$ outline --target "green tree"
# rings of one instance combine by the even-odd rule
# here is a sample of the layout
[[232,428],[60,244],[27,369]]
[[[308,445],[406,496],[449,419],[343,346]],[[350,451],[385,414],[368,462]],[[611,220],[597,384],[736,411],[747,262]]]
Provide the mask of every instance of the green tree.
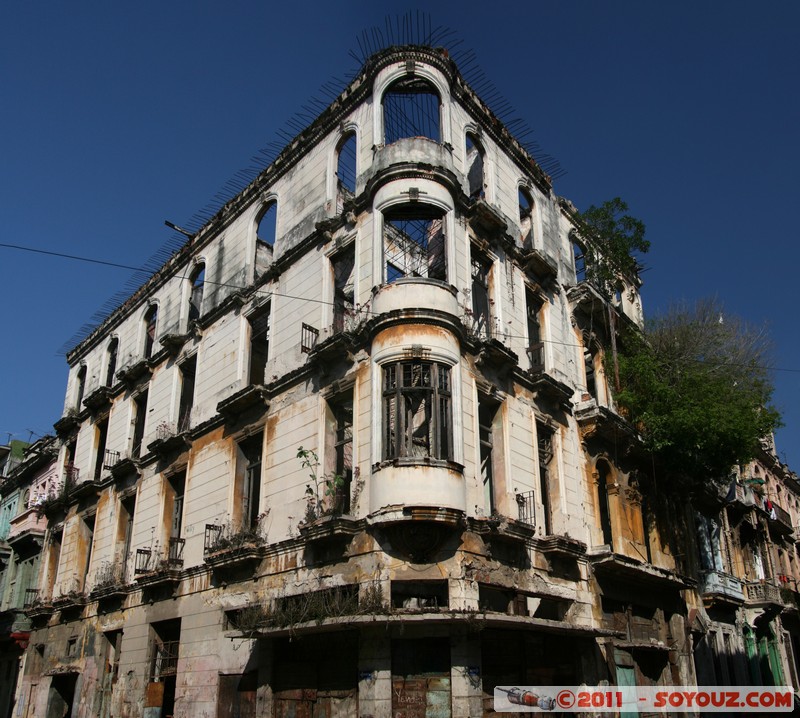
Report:
[[648,323],[643,334],[630,330],[623,339],[618,358],[621,388],[616,397],[617,403],[626,410],[673,486],[684,488],[698,487],[709,482],[721,482],[728,476],[733,465],[750,461],[756,454],[760,440],[780,425],[780,416],[771,404],[773,389],[769,368],[770,343],[765,330],[752,327],[737,317],[726,315],[716,300],[703,300],[692,306],[677,306]]
[[599,206],[592,205],[585,211],[577,215],[578,232],[582,241],[588,277],[602,290],[607,294],[611,294],[619,277],[624,276],[631,278],[637,276],[639,265],[635,253],[644,254],[650,249],[650,242],[645,239],[645,226],[642,221],[627,214],[628,206],[621,198],[617,197],[603,203]]

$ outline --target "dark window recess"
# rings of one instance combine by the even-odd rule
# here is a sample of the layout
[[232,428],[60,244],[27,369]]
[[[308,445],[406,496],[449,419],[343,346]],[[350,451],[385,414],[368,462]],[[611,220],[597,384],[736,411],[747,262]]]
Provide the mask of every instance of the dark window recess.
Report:
[[77,379],[76,402],[75,406],[78,411],[80,411],[85,391],[87,372],[87,367],[83,364],[78,371]]
[[391,604],[393,609],[420,610],[436,610],[447,608],[449,603],[448,581],[391,581]]
[[402,138],[424,137],[440,142],[440,99],[435,87],[428,81],[411,74],[391,84],[382,97],[385,144],[390,144]]
[[[92,555],[96,517],[92,515],[83,519],[82,531],[84,540],[83,553],[82,572],[79,579],[83,582],[87,577],[91,563]],[[84,584],[83,588],[86,588]]]
[[484,196],[484,153],[482,148],[476,137],[472,133],[467,133],[465,142],[466,148],[466,172],[469,195],[470,199],[476,199]]
[[554,445],[554,432],[546,424],[536,421],[540,489],[544,513],[544,528],[547,535],[552,534],[552,507],[551,496],[556,494],[555,477],[553,473]]
[[115,377],[117,365],[119,340],[115,337],[109,343],[107,351],[107,363],[106,386],[112,386],[115,382]]
[[597,485],[599,504],[601,529],[604,543],[613,547],[613,540],[610,509],[609,504],[608,485],[611,474],[608,464],[604,461],[599,461],[596,467],[598,478],[598,487]]
[[145,423],[147,411],[148,397],[148,392],[145,391],[137,396],[134,400],[134,428],[132,444],[132,457],[136,458],[140,457],[144,435]]
[[147,311],[144,318],[145,330],[144,358],[149,358],[153,355],[158,319],[158,306],[152,305]]
[[260,506],[261,475],[263,444],[263,433],[259,433],[238,444],[241,478],[241,516],[242,528],[256,528],[259,520]]
[[201,316],[205,277],[205,266],[201,264],[194,271],[192,275],[189,314],[189,320],[196,320]]
[[302,322],[301,331],[301,353],[310,353],[315,348],[319,335],[319,330],[312,326]]
[[473,254],[471,260],[471,307],[472,315],[471,320],[473,333],[480,338],[487,339],[493,337],[491,314],[490,310],[489,279],[492,265],[489,261]]
[[335,457],[336,461],[335,470],[336,475],[341,478],[341,485],[336,487],[334,498],[334,513],[345,514],[350,512],[350,497],[353,472],[353,405],[352,398],[340,401],[332,406],[335,422]]
[[591,398],[597,399],[597,388],[595,366],[595,357],[593,352],[589,348],[584,348],[584,360],[586,380],[586,385],[587,391]]
[[270,306],[268,305],[250,317],[250,353],[249,384],[261,385],[265,383],[265,370],[269,352],[270,332],[271,323],[270,318]]
[[332,260],[334,280],[333,332],[350,331],[349,321],[353,316],[355,306],[354,295],[354,272],[355,256],[354,247],[352,244],[348,249],[338,254]]
[[191,426],[191,415],[193,407],[195,388],[197,357],[193,356],[180,365],[181,388],[179,405],[178,432],[187,431]]
[[452,460],[452,420],[450,368],[441,364],[419,360],[409,360],[383,366],[383,377],[384,459],[408,457],[413,458],[432,458],[446,460]]
[[126,582],[130,578],[128,574],[129,570],[131,548],[136,499],[135,495],[120,501],[119,530],[118,535],[122,549],[122,561],[123,565],[121,579]]
[[98,422],[95,429],[96,435],[96,447],[94,473],[93,476],[95,480],[100,479],[106,460],[106,447],[108,432],[109,419],[105,418]]
[[478,413],[480,456],[480,469],[484,495],[484,510],[490,514],[494,513],[496,508],[495,497],[495,486],[496,474],[494,465],[495,459],[495,423],[500,418],[498,414],[499,404],[484,397],[479,397]]
[[430,205],[414,203],[387,211],[384,215],[384,252],[386,267],[386,282],[390,283],[404,277],[419,277],[445,281],[447,277],[446,244],[445,237],[445,216],[443,211]]
[[186,473],[184,470],[170,477],[167,481],[168,493],[168,514],[170,522],[170,530],[169,534],[170,538],[180,538],[182,533],[182,528]]
[[544,356],[544,344],[542,340],[541,323],[540,317],[543,303],[529,288],[526,292],[526,317],[528,337],[528,344],[527,353],[529,358],[531,371],[537,372],[543,370],[545,365]]
[[181,619],[175,619],[152,623],[151,657],[150,676],[151,683],[159,683],[164,685],[161,690],[153,691],[153,696],[160,696],[161,706],[160,715],[168,716],[174,714],[176,687],[176,681],[180,648]]

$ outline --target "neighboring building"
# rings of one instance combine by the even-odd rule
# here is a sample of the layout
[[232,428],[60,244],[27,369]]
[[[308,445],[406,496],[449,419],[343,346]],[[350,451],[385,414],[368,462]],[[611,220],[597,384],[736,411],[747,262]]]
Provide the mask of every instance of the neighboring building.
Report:
[[727,493],[722,501],[705,506],[702,514],[697,513],[698,545],[700,556],[699,591],[704,605],[694,624],[694,648],[698,683],[713,685],[791,685],[798,691],[798,659],[800,655],[800,628],[798,583],[800,576],[796,543],[800,538],[800,482],[796,474],[778,460],[773,440],[762,441],[760,456],[746,466],[735,469]]
[[227,203],[161,270],[69,355],[70,373],[64,415],[58,424],[60,488],[41,508],[49,522],[29,659],[22,682],[19,716],[124,718],[165,716],[422,715],[427,705],[439,715],[473,716],[491,713],[496,684],[687,684],[696,677],[692,636],[701,606],[690,577],[699,571],[689,502],[653,501],[657,492],[630,426],[617,414],[606,381],[603,349],[615,322],[642,325],[638,277],[625,278],[609,302],[587,280],[574,206],[555,195],[550,180],[465,82],[445,51],[420,46],[387,49],[372,57],[344,92],[246,189]]
[[44,495],[53,476],[57,446],[55,437],[45,437],[28,446],[25,442],[10,442],[8,458],[3,465],[2,478],[0,485],[0,579],[0,716],[11,716],[18,674],[25,649],[28,645],[30,622],[25,611],[35,600],[39,562],[47,522],[37,512],[37,502]]

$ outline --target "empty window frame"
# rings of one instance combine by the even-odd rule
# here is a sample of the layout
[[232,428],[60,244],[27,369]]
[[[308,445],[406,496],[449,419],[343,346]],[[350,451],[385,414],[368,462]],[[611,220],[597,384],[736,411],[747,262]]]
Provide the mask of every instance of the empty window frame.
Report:
[[591,347],[587,346],[583,351],[586,387],[587,392],[590,398],[598,400],[596,365],[596,361],[595,352],[592,351]]
[[527,351],[531,372],[542,372],[545,367],[545,356],[542,332],[542,315],[544,303],[540,297],[529,288],[526,288],[526,317],[527,339]]
[[153,354],[155,343],[158,319],[158,309],[157,305],[151,305],[145,314],[144,319],[145,338],[144,339],[144,350],[143,355],[145,359],[150,358]]
[[518,191],[519,219],[521,235],[520,238],[523,247],[531,249],[533,246],[533,213],[534,205],[532,197],[528,189],[519,186]]
[[167,532],[168,537],[165,558],[169,566],[173,568],[180,568],[183,564],[183,547],[186,540],[182,537],[186,474],[185,470],[169,476],[164,483],[164,516],[168,531]]
[[248,383],[252,385],[263,385],[265,381],[265,371],[269,353],[271,321],[270,305],[268,304],[249,317],[250,329],[250,358]]
[[337,158],[336,171],[338,204],[339,212],[344,201],[350,199],[355,195],[356,187],[357,155],[357,141],[355,132],[350,132],[342,137],[337,149]]
[[116,564],[119,568],[120,574],[119,578],[124,583],[131,579],[131,566],[132,560],[131,549],[136,502],[136,495],[119,500],[119,513],[117,529]]
[[183,362],[179,368],[181,386],[179,403],[178,424],[178,432],[188,431],[191,426],[191,417],[194,400],[197,359],[196,354]]
[[[84,517],[79,527],[78,548],[78,580],[84,582],[89,572],[93,551],[93,546],[96,518],[94,514]],[[86,589],[82,582],[81,588]]]
[[328,399],[326,410],[326,442],[325,453],[326,475],[339,477],[332,495],[329,500],[334,514],[346,514],[350,512],[350,501],[353,472],[353,405],[352,390]]
[[450,367],[439,363],[414,359],[383,365],[383,402],[384,432],[383,453],[384,459],[405,458],[429,458],[452,461],[453,453],[451,388]]
[[608,463],[604,460],[599,460],[596,465],[596,471],[600,524],[602,535],[603,543],[612,547],[613,551],[613,537],[611,517],[609,488],[613,483],[613,473]]
[[445,211],[430,205],[415,203],[389,209],[384,214],[383,240],[385,264],[385,282],[390,283],[404,277],[418,277],[446,281],[447,277],[446,239],[445,234]]
[[95,427],[95,460],[93,478],[99,481],[106,461],[106,449],[109,421],[108,417],[105,417],[98,421]]
[[503,450],[502,414],[501,409],[501,404],[487,396],[478,395],[478,429],[480,472],[484,497],[484,510],[489,516],[497,511],[497,486],[502,477],[503,464],[502,460]]
[[236,525],[233,530],[257,530],[260,518],[261,506],[260,501],[264,434],[260,432],[237,443],[235,494],[234,519]]
[[133,401],[133,433],[131,449],[131,457],[136,458],[141,457],[147,411],[148,399],[148,392],[144,391],[135,397]]
[[204,292],[205,274],[205,264],[198,264],[193,271],[190,279],[191,286],[190,290],[189,309],[188,317],[190,321],[198,320],[201,315]]
[[336,333],[350,330],[355,308],[355,273],[354,269],[355,261],[355,253],[354,242],[349,247],[338,253],[331,259],[333,274],[334,290],[333,305],[333,332]]
[[382,99],[384,130],[384,141],[387,145],[403,138],[424,137],[437,142],[441,141],[440,122],[440,97],[434,85],[426,79],[410,74],[393,83],[385,92]]
[[538,460],[539,488],[542,497],[544,528],[546,536],[553,533],[553,504],[552,497],[557,494],[555,467],[555,450],[554,431],[544,423],[536,421],[536,433]]
[[492,330],[493,324],[490,308],[491,303],[490,294],[490,281],[492,270],[492,262],[476,252],[473,247],[471,254],[471,330],[474,335],[483,339],[487,339],[493,336]]
[[106,378],[105,385],[110,387],[114,385],[117,366],[119,342],[118,338],[115,337],[111,339],[108,345],[106,355]]
[[484,196],[484,151],[482,145],[474,134],[468,132],[465,139],[466,161],[465,171],[467,182],[468,194],[471,200],[477,199]]

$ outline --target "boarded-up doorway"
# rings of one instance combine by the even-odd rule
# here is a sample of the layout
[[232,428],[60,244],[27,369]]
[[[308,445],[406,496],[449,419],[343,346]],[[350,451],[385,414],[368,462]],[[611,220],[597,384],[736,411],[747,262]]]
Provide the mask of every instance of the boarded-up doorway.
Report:
[[273,718],[358,718],[358,638],[356,633],[334,633],[325,635],[276,640],[273,649]]
[[450,661],[450,646],[448,638],[426,638],[424,639],[401,639],[392,641],[392,718],[451,718]]

